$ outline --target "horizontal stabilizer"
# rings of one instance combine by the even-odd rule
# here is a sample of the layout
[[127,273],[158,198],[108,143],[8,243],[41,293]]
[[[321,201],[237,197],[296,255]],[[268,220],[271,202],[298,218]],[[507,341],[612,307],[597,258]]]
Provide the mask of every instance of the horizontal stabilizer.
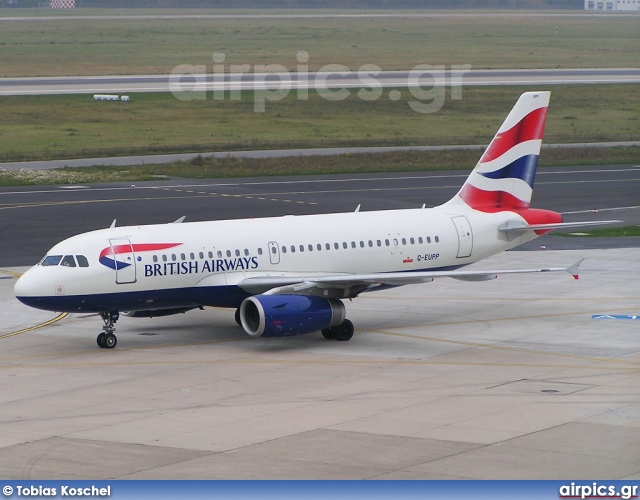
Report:
[[573,222],[563,223],[541,224],[525,224],[518,221],[512,221],[507,223],[503,226],[498,228],[499,231],[507,233],[512,232],[522,232],[531,230],[535,231],[540,230],[551,230],[576,227],[594,226],[601,225],[605,225],[623,222],[619,220],[609,220],[607,221],[593,221]]

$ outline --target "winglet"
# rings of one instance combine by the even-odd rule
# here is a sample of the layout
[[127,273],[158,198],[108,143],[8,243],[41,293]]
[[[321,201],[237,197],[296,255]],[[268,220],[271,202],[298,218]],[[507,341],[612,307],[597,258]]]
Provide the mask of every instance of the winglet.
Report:
[[579,276],[578,271],[579,267],[585,259],[583,258],[567,268],[566,267],[566,271],[574,277],[574,279],[578,280]]

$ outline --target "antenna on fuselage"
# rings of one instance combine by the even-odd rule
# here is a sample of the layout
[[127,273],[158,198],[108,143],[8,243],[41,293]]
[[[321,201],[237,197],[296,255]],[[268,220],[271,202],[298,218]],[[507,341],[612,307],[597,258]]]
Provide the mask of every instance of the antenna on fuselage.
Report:
[[361,206],[361,204],[359,204],[356,208],[354,212],[357,213],[359,213]]
[[118,219],[114,219],[110,226],[110,228],[112,228],[116,227],[116,220]]
[[183,216],[173,222],[174,224],[178,224],[183,222],[186,218],[186,214],[185,216]]

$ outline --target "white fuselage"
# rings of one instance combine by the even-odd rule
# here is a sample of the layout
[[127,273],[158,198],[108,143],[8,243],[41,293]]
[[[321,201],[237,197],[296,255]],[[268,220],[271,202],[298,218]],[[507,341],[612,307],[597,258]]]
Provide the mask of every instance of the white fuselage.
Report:
[[457,268],[480,260],[535,238],[534,231],[528,231],[509,241],[498,229],[501,224],[522,218],[514,212],[485,213],[462,207],[443,206],[430,209],[419,209],[348,213],[122,227],[116,227],[90,232],[67,239],[52,248],[47,256],[86,256],[88,267],[38,264],[24,275],[16,287],[16,294],[22,298],[34,297],[33,306],[57,311],[146,310],[173,307],[195,307],[202,305],[237,307],[248,294],[235,285],[253,276],[312,276],[441,270]]

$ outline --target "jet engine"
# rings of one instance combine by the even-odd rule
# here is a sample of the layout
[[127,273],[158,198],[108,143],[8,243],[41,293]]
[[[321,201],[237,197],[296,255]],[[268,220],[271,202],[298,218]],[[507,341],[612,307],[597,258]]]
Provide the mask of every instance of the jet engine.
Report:
[[255,337],[285,337],[306,334],[338,326],[344,322],[346,313],[344,304],[339,300],[313,296],[295,295],[257,295],[247,298],[242,302],[239,313],[241,324],[246,333]]

